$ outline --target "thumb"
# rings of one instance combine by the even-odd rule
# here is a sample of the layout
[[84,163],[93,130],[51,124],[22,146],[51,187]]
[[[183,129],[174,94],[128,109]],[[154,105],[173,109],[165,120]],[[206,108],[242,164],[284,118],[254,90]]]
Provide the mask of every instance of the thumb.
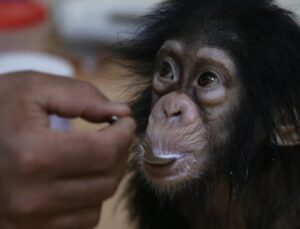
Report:
[[128,149],[130,146],[134,138],[135,128],[136,130],[136,124],[134,120],[132,118],[128,117],[124,117],[117,120],[115,123],[108,127],[99,131],[98,132],[100,138],[101,136],[101,139],[107,139],[108,141],[111,139],[116,139],[119,143],[114,145],[118,145],[119,149]]

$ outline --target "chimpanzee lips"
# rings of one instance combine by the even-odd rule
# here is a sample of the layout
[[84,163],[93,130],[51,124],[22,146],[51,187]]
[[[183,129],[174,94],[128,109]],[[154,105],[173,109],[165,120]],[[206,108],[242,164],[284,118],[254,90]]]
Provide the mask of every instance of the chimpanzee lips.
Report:
[[155,165],[159,165],[161,166],[170,164],[175,161],[179,159],[183,156],[182,153],[161,153],[157,151],[152,151],[150,152],[145,152],[144,159],[145,162],[149,164]]

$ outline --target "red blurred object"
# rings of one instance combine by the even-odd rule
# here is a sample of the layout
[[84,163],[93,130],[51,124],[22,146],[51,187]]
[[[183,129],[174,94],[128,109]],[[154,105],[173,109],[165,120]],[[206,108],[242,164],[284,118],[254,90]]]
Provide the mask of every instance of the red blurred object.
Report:
[[15,0],[13,2],[12,0],[8,1],[0,0],[0,30],[12,30],[32,26],[38,24],[44,21],[47,12],[44,6],[35,2]]

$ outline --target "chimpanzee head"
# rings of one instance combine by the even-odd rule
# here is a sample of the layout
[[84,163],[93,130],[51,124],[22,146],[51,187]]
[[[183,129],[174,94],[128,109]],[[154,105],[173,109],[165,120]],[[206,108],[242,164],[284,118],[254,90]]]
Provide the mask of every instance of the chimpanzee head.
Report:
[[276,159],[276,147],[300,143],[299,131],[300,75],[300,30],[291,13],[276,6],[269,0],[169,0],[159,5],[153,12],[142,20],[142,28],[136,38],[117,50],[120,55],[135,75],[145,79],[146,88],[137,97],[133,104],[133,112],[138,124],[138,141],[134,148],[133,165],[136,174],[151,187],[160,193],[174,194],[179,192],[196,180],[215,180],[225,176],[234,187],[247,181],[251,175],[253,166],[262,161]]

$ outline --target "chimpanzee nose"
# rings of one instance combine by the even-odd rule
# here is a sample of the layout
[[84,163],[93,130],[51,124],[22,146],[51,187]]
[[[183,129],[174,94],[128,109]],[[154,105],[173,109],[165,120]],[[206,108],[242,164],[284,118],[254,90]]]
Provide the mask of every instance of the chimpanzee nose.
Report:
[[199,119],[199,114],[195,103],[186,95],[182,93],[173,92],[164,96],[157,102],[152,111],[150,118],[152,118],[154,122],[166,122],[172,125],[178,125],[182,126],[191,124],[195,122]]

